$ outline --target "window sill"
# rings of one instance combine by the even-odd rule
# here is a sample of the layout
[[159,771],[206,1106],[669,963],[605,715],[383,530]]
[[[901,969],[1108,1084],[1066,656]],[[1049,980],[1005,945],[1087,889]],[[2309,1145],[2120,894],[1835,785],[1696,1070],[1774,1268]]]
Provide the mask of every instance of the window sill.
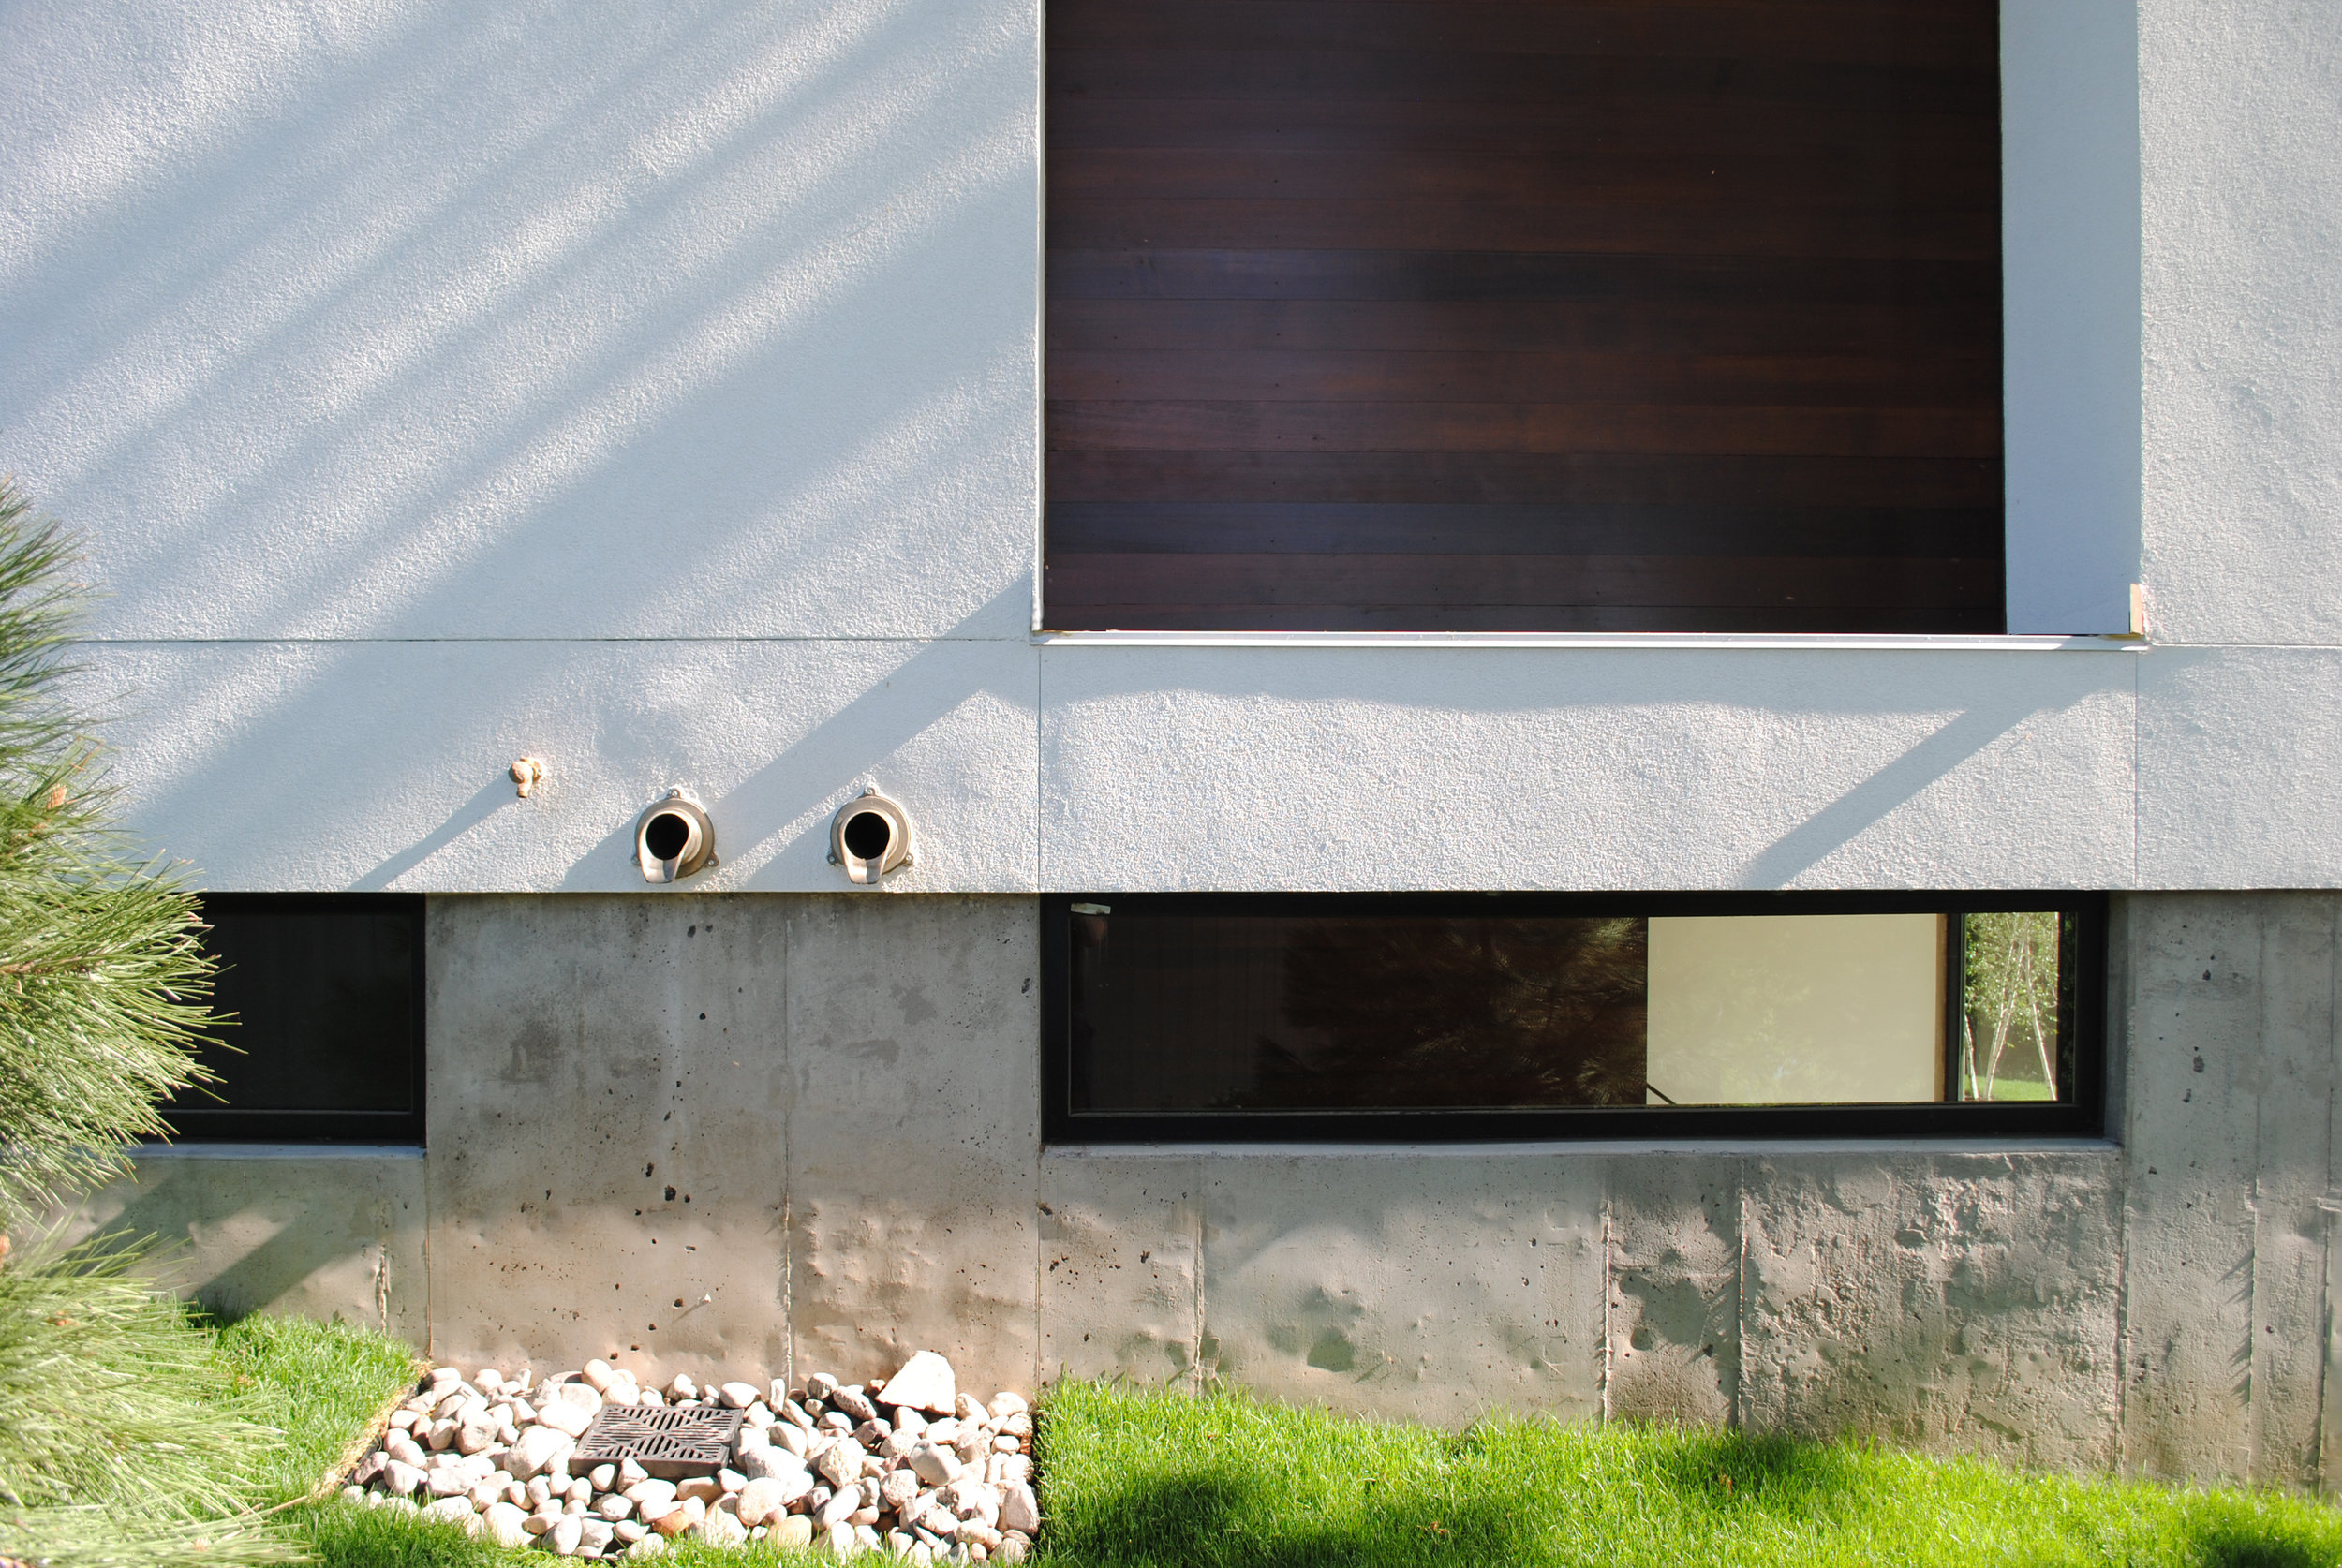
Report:
[[1576,648],[1629,650],[1786,651],[2032,652],[2142,653],[2151,645],[2143,639],[2124,635],[1981,635],[1648,633],[1625,632],[1385,632],[1036,630],[1030,640],[1039,646],[1158,647],[1440,648]]
[[2112,1138],[2071,1136],[1947,1138],[1904,1136],[1875,1138],[1600,1139],[1525,1142],[1253,1143],[1219,1142],[1044,1145],[1043,1158],[1088,1159],[1243,1158],[1380,1159],[1562,1157],[1719,1156],[1770,1159],[1845,1154],[1967,1158],[2052,1154],[2120,1155],[2122,1146]]

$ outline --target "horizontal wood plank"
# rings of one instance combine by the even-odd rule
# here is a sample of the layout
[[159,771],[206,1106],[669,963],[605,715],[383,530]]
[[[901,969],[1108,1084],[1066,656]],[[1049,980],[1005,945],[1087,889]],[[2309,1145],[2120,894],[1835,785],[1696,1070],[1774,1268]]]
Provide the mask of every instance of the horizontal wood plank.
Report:
[[1675,453],[1236,451],[1054,451],[1044,453],[1045,488],[1049,503],[1122,503],[1152,498],[1204,503],[1294,502],[1524,505],[1644,505],[1953,509],[1999,507],[2005,480],[1998,460],[1933,457],[1898,458]]
[[1662,200],[1539,204],[1438,200],[1277,199],[1191,200],[1126,197],[1052,206],[1045,221],[1046,244],[1052,249],[1216,248],[1316,250],[1408,247],[1424,250],[1570,252],[1716,257],[1746,256],[1996,261],[1999,254],[1998,207],[1983,210],[1899,204],[1888,216],[1818,199],[1814,204]]
[[1541,55],[1491,52],[1345,50],[1249,50],[1208,47],[1150,49],[1052,47],[1047,57],[1051,96],[1109,98],[1346,99],[1398,97],[1545,101],[1579,94],[1681,98],[1687,112],[1721,98],[1759,104],[1866,106],[1881,113],[1971,112],[1996,100],[1998,69],[1992,63],[1908,67],[1693,55],[1642,58],[1597,53]]
[[1052,204],[1113,201],[1143,190],[1149,200],[1298,200],[1633,207],[1677,205],[1703,214],[1723,206],[1782,204],[1799,212],[1853,214],[1875,221],[1878,206],[1910,199],[1934,208],[1971,214],[1998,213],[1998,171],[1958,160],[1938,168],[1915,164],[1895,145],[1848,141],[1825,155],[1775,153],[1759,143],[1688,151],[1665,157],[1635,145],[1529,155],[1474,152],[1123,148],[1053,152],[1047,185]]
[[1760,8],[1742,4],[1567,4],[1346,3],[1342,0],[1166,0],[1154,4],[1060,4],[1049,8],[1049,48],[1166,49],[1206,39],[1223,49],[1416,51],[1785,60],[1886,65],[1992,67],[1997,59],[1998,32],[1976,6],[1781,3]]
[[[1963,303],[1986,307],[1996,322],[2000,294],[1999,258],[1956,260],[1891,258],[1610,255],[1487,250],[1133,246],[1103,248],[1051,246],[1045,257],[1045,287],[1050,302],[1083,299],[1296,299],[1648,304],[1653,302],[1751,305],[1825,303],[1927,309]],[[1979,344],[1997,342],[1997,329]]]
[[1889,150],[1915,166],[1940,167],[1974,160],[1976,147],[1996,136],[1997,102],[1984,96],[1970,106],[1919,112],[1906,105],[1886,118],[1870,105],[1822,101],[1790,104],[1587,91],[1549,98],[1505,99],[1402,96],[1327,99],[1193,97],[1105,98],[1065,90],[1047,97],[1046,141],[1050,154],[1084,149],[1150,148],[1478,153],[1502,155],[1608,155],[1637,148],[1658,159],[1676,159],[1706,153],[1758,150],[1782,158],[1846,156],[1850,147]]
[[1670,506],[1631,503],[1553,505],[1154,501],[1083,503],[1051,499],[1046,520],[1053,554],[1429,554],[1645,556],[1907,556],[1992,558],[2002,549],[2000,509],[1759,507],[1745,505]]
[[1734,303],[1640,298],[1584,302],[1062,299],[1051,300],[1045,325],[1053,376],[1060,355],[1121,351],[1137,354],[1218,350],[1486,352],[1551,353],[1591,351],[1723,355],[1896,355],[1988,357],[1999,314],[1992,303],[1966,300],[1902,305],[1826,303],[1756,300]]
[[1231,606],[1218,603],[1060,605],[1045,600],[1045,627],[1051,630],[1164,630],[1236,631],[1731,633],[1897,635],[1996,634],[2003,627],[1999,602],[1969,608],[1880,606],[1595,606],[1570,604],[1496,606],[1423,602],[1384,604],[1311,603]]
[[1570,405],[1541,403],[1382,403],[1050,400],[1044,408],[1045,438],[1049,449],[1378,451],[1638,452],[1998,458],[2002,428],[1997,409],[1726,407],[1673,405]]
[[1051,601],[1072,609],[1085,604],[1213,603],[1225,605],[1430,603],[1485,606],[1588,605],[1712,607],[1759,606],[1959,608],[1999,595],[1999,561],[1936,557],[1846,558],[1817,557],[1396,554],[1298,555],[1237,554],[1096,554],[1067,552],[1050,557],[1045,589]]
[[1986,404],[1997,396],[2001,359],[1995,354],[1739,355],[1613,351],[1546,352],[1229,349],[1143,350],[1125,348],[1057,351],[1047,362],[1047,393],[1052,400],[1233,400],[1310,402],[1618,404],[1623,402],[1766,407],[1958,407]]

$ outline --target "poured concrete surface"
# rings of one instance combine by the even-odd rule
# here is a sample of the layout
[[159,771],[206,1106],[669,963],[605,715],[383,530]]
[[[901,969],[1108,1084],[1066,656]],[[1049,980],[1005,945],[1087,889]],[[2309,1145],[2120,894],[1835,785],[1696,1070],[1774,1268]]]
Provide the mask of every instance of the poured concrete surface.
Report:
[[721,1366],[878,1376],[915,1347],[945,1351],[971,1384],[1025,1388],[1068,1374],[1182,1388],[1241,1384],[1280,1399],[1460,1425],[1497,1409],[1881,1438],[2052,1468],[2319,1488],[2337,1482],[2334,1134],[2342,897],[2296,894],[2130,895],[2112,917],[2114,1138],[2057,1146],[1831,1145],[1041,1148],[1037,908],[1030,898],[836,896],[442,897],[431,901],[430,1154],[154,1156],[81,1216],[187,1238],[187,1286],[228,1311],[263,1308],[378,1322],[462,1364],[571,1365],[600,1354],[651,1375]]
[[785,960],[791,905],[780,901],[517,896],[433,900],[429,907],[429,1121],[434,1354],[471,1365],[575,1364],[600,1355],[660,1382],[681,1364],[782,1365],[786,1353],[785,1128],[788,1105]]
[[150,1271],[211,1310],[230,1318],[262,1311],[362,1323],[422,1346],[429,1338],[425,1239],[425,1163],[417,1151],[215,1145],[152,1150],[140,1156],[133,1175],[91,1195],[76,1208],[63,1235],[70,1241],[101,1235],[156,1242]]

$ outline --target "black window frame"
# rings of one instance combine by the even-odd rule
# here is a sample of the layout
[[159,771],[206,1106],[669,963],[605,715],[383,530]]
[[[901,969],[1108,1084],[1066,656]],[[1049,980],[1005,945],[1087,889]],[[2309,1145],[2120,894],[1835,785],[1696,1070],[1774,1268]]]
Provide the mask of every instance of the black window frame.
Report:
[[[424,895],[412,894],[290,893],[206,893],[200,895],[201,916],[243,910],[254,913],[354,913],[404,915],[410,929],[409,964],[410,1110],[398,1112],[332,1110],[244,1110],[215,1102],[202,1102],[202,1089],[190,1091],[199,1102],[163,1110],[172,1131],[168,1139],[151,1141],[170,1146],[239,1143],[424,1146],[426,1117],[426,971]],[[237,1044],[232,1024],[217,1035],[229,1047]]]
[[[1339,1144],[1704,1140],[1933,1141],[2102,1138],[2107,1125],[2108,897],[2103,892],[1956,892],[1860,893],[1065,894],[1044,895],[1042,917],[1042,1135],[1045,1146],[1257,1143]],[[2041,910],[2066,912],[2070,955],[2061,966],[2061,1054],[2074,1091],[2070,1102],[1733,1106],[1614,1106],[1520,1109],[1229,1112],[1080,1112],[1072,1107],[1071,909],[1076,902],[1208,915],[1271,914],[1439,916],[1592,917],[1967,913]],[[1948,985],[1946,1003],[1956,1028],[1959,986]]]

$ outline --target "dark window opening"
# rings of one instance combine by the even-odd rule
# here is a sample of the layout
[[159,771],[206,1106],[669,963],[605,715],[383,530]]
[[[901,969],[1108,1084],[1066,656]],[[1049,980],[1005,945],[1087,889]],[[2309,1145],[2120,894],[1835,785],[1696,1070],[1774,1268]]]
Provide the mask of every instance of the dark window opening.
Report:
[[163,1108],[177,1142],[259,1141],[421,1144],[423,1137],[423,899],[405,895],[208,895],[202,901],[206,948],[221,962],[214,1008],[232,1016],[200,1058],[221,1081],[180,1095]]
[[2103,900],[2097,895],[1120,895],[1047,902],[1045,1133],[1051,1140],[1483,1138],[1702,1134],[2095,1134],[2102,1126]]
[[1997,0],[1456,4],[1251,5],[1052,0],[1047,9],[1045,626],[1055,629],[1997,633],[2004,626],[1999,79]]

